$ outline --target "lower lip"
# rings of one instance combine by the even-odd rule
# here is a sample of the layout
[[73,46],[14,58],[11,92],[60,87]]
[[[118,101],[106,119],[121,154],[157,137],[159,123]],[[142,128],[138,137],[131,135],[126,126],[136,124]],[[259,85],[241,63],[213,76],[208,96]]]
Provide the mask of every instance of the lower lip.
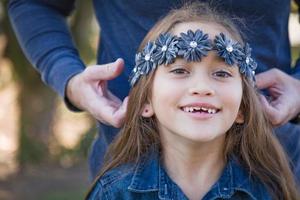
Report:
[[183,111],[184,113],[189,115],[191,117],[195,119],[204,120],[209,119],[215,116],[217,113],[212,114],[203,112],[187,112]]

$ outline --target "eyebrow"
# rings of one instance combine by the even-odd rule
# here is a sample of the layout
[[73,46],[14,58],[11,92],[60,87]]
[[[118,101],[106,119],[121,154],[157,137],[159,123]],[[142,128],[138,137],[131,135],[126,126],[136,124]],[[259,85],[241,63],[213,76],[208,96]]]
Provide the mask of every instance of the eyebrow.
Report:
[[176,58],[174,62],[167,65],[165,65],[165,67],[169,67],[175,65],[184,65],[182,64],[186,65],[190,63],[191,62],[187,62],[185,59],[181,58]]

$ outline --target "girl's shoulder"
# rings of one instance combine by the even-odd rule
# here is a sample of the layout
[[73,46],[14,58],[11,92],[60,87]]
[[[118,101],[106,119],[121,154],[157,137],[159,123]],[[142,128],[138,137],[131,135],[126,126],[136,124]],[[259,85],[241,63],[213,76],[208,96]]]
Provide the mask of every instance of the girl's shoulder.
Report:
[[136,164],[130,163],[128,164],[123,164],[112,169],[104,173],[98,180],[103,186],[107,186],[115,184],[116,182],[125,181],[133,176],[134,172],[135,172]]
[[93,200],[104,200],[125,199],[129,200],[142,199],[148,200],[157,198],[157,192],[159,189],[158,177],[159,175],[159,161],[157,153],[151,153],[146,155],[141,158],[135,163],[123,164],[108,171],[103,174],[96,182],[94,186],[86,199]]
[[[97,179],[87,198],[85,199],[92,200],[108,200],[112,199],[112,196],[115,196],[119,194],[123,194],[127,190],[127,186],[131,184],[130,183],[135,171],[135,165],[133,164],[124,164],[110,170],[106,172],[100,177]],[[114,200],[117,197],[113,197]]]

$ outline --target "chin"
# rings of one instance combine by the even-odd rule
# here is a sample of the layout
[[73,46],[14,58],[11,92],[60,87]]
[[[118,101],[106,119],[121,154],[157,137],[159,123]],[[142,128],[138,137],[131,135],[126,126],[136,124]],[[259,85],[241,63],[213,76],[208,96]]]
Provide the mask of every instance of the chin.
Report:
[[223,134],[221,135],[203,135],[201,136],[197,135],[186,137],[186,139],[193,143],[204,143],[211,142],[217,139],[220,139]]

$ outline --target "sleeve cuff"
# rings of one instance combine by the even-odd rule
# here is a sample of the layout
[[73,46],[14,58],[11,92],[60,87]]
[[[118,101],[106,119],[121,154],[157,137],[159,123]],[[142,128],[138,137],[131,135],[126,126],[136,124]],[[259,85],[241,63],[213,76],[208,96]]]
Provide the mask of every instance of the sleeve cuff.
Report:
[[72,111],[78,112],[82,111],[72,104],[68,99],[66,95],[66,87],[68,82],[72,77],[81,72],[84,71],[85,67],[81,61],[66,59],[58,59],[53,67],[47,76],[48,80],[47,80],[45,76],[45,82],[53,88],[59,95],[64,101],[65,104],[68,109]]
[[66,106],[69,110],[76,112],[82,112],[84,111],[80,109],[73,105],[68,98],[66,94],[66,90],[67,84],[70,79],[77,74],[79,74],[77,73],[75,74],[74,74],[68,78],[64,88],[64,94],[63,99]]

